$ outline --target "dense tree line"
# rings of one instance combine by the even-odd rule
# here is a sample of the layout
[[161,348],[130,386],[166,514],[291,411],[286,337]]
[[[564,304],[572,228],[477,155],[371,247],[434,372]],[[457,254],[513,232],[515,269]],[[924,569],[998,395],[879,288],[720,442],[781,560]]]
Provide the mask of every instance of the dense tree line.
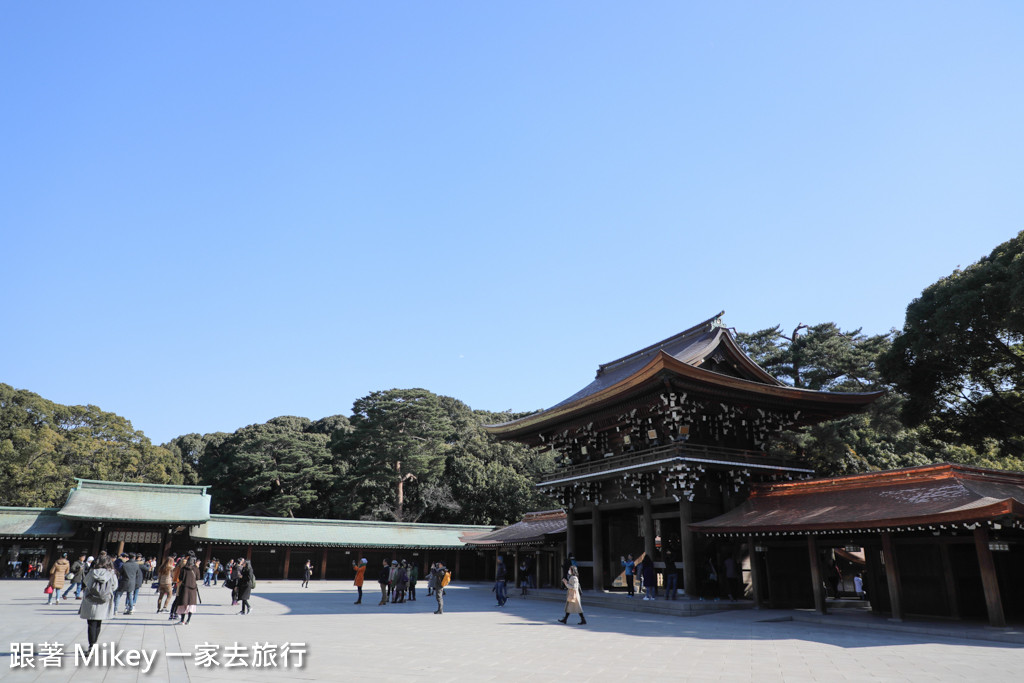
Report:
[[421,389],[377,391],[355,401],[352,417],[332,416],[315,422],[300,417],[280,417],[227,434],[187,435],[174,439],[167,447],[197,473],[198,482],[214,486],[214,511],[227,513],[255,507],[273,515],[491,524],[515,522],[524,512],[551,505],[533,490],[538,475],[553,466],[549,456],[515,444],[493,442],[482,429],[482,425],[514,419],[520,415],[474,411],[460,401]]
[[[76,478],[212,485],[214,512],[232,513],[254,508],[273,515],[498,524],[514,522],[525,512],[552,505],[533,490],[539,475],[553,467],[549,454],[491,439],[481,427],[526,415],[475,411],[456,399],[417,389],[375,391],[355,402],[350,416],[336,415],[317,420],[286,416],[225,433],[183,435],[156,447],[126,419],[93,406],[64,406],[0,383],[0,505],[60,506]],[[743,349],[770,373],[795,387],[831,391],[886,391],[885,395],[861,413],[782,435],[767,446],[773,452],[804,459],[825,475],[948,461],[1024,470],[1024,231],[978,262],[933,284],[908,306],[905,326],[886,335],[865,335],[859,330],[844,331],[832,322],[736,334]]]
[[21,506],[57,506],[63,504],[76,478],[159,483],[182,483],[185,470],[181,461],[169,449],[153,445],[143,433],[134,429],[127,419],[92,406],[65,406],[45,399],[31,392],[0,384],[0,505]]

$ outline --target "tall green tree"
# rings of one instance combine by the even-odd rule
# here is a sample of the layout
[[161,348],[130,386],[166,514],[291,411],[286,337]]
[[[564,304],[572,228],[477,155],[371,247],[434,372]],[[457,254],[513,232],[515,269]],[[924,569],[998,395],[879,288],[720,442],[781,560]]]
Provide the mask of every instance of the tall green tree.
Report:
[[881,361],[882,372],[908,397],[902,414],[909,425],[926,426],[935,438],[949,445],[966,444],[983,451],[995,448],[1001,456],[1016,460],[1024,457],[1024,231],[994,249],[987,257],[928,286],[907,308],[904,326]]
[[[877,368],[878,356],[888,348],[889,340],[886,335],[863,335],[860,329],[844,332],[833,322],[814,325],[797,325],[788,335],[778,326],[749,334],[737,333],[737,342],[750,356],[770,373],[794,387],[822,391],[851,391],[862,392],[888,389]],[[906,428],[897,418],[903,397],[890,391],[861,412],[794,432],[785,432],[769,444],[769,451],[781,455],[800,458],[810,464],[822,476],[923,464],[931,461],[917,433]]]
[[456,435],[447,462],[445,479],[460,507],[458,521],[465,523],[486,524],[504,524],[518,521],[525,512],[550,507],[551,501],[537,492],[534,486],[542,474],[553,469],[554,463],[549,451],[539,452],[517,443],[496,440],[484,431],[483,425],[503,423],[530,414],[498,413],[472,410],[462,402],[449,397],[440,397],[456,428]]
[[453,437],[453,426],[435,394],[423,389],[393,389],[386,391],[376,391],[354,402],[350,432],[340,435],[334,447],[334,452],[347,466],[346,475],[339,480],[334,499],[334,507],[338,514],[404,520],[417,514],[416,488],[438,484],[445,468],[445,457]]
[[214,488],[213,508],[219,512],[235,512],[256,505],[274,515],[297,517],[320,517],[328,512],[329,491],[333,482],[332,456],[328,447],[329,439],[327,435],[310,430],[312,423],[306,418],[286,416],[273,419],[263,424],[251,425],[221,439],[209,437],[198,462],[201,482]]

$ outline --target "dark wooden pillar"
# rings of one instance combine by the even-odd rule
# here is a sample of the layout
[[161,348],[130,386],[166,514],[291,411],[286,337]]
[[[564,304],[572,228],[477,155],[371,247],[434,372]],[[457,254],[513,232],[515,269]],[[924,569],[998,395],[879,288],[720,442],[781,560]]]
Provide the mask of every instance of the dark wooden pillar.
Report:
[[681,534],[681,557],[683,564],[683,571],[684,593],[691,598],[699,598],[699,589],[697,577],[697,557],[694,534],[690,528],[692,521],[692,503],[684,497],[679,502],[679,510]]
[[514,565],[513,571],[514,577],[513,585],[518,586],[520,581],[519,568],[520,563],[519,560],[519,550],[517,547],[514,551],[513,559]]
[[123,540],[118,542],[118,545],[116,553],[118,557],[119,556],[124,552],[125,543]]
[[604,553],[603,541],[602,518],[601,512],[596,502],[593,507],[592,514],[593,589],[596,591],[603,591],[605,588],[605,573],[606,559]]
[[642,503],[643,524],[644,534],[644,552],[654,561],[655,559],[655,541],[654,524],[651,499],[645,497]]
[[575,517],[574,507],[568,506],[566,509],[566,555],[574,555],[576,546]]
[[[48,577],[48,573],[51,566],[56,560],[56,541],[48,541],[41,569],[39,575]],[[27,564],[23,564],[22,571],[27,573]]]
[[285,552],[283,572],[283,579],[286,580],[289,578],[289,572],[291,556],[291,548],[286,548]]
[[461,551],[455,550],[455,560],[454,577],[461,577],[460,563],[461,557]]
[[949,606],[949,616],[954,619],[960,619],[958,593],[949,552],[949,547],[948,543],[940,543],[939,547],[945,583],[947,598]]
[[320,572],[320,580],[326,580],[327,560],[327,549],[323,548],[321,553]]
[[827,607],[825,594],[822,579],[822,575],[816,540],[813,535],[807,535],[807,542],[815,607],[816,611],[821,614],[827,614]]
[[169,529],[164,535],[163,554],[164,559],[169,556],[171,552],[171,548],[173,537],[173,529]]
[[250,543],[247,547],[246,553],[246,557],[245,557],[247,564],[251,563],[252,553],[252,546]]
[[212,555],[212,545],[208,543],[205,550],[204,559],[204,563],[207,564],[210,562]]
[[885,565],[886,576],[892,613],[890,618],[894,621],[903,621],[904,615],[900,582],[897,560],[895,555],[891,533],[884,531],[881,535],[883,558]]
[[763,607],[764,591],[764,578],[761,563],[761,554],[756,551],[757,544],[754,536],[748,536],[748,545],[751,568],[751,577],[752,593],[755,609],[759,609]]
[[995,564],[989,544],[988,528],[984,526],[978,526],[974,531],[974,537],[985,597],[990,626],[1000,628],[1006,626]]
[[105,533],[101,525],[100,527],[97,528],[94,538],[92,548],[90,555],[94,557],[98,556],[100,550],[102,546],[102,540]]

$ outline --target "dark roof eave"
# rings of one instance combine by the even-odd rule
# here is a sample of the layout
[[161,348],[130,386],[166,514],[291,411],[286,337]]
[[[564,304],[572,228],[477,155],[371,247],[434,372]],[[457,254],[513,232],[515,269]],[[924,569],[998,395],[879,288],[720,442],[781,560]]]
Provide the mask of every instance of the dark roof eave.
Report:
[[858,521],[834,522],[805,524],[729,525],[718,526],[711,524],[714,520],[689,524],[690,529],[701,534],[745,534],[750,535],[783,533],[850,532],[875,532],[886,529],[902,529],[940,525],[973,524],[984,523],[1009,516],[1024,520],[1024,504],[1012,499],[1009,499],[963,511],[958,510],[942,513],[921,516]]
[[691,366],[676,359],[664,352],[660,352],[645,366],[620,382],[570,403],[536,413],[510,422],[494,425],[485,425],[484,429],[497,438],[511,439],[541,430],[549,425],[568,420],[577,415],[596,411],[614,402],[622,396],[639,390],[653,382],[659,382],[661,373],[666,372],[673,373],[682,378],[704,384],[710,389],[727,389],[746,392],[768,399],[790,401],[805,408],[832,408],[842,415],[861,409],[883,395],[885,391],[865,392],[822,392],[779,385],[770,385],[730,376]]

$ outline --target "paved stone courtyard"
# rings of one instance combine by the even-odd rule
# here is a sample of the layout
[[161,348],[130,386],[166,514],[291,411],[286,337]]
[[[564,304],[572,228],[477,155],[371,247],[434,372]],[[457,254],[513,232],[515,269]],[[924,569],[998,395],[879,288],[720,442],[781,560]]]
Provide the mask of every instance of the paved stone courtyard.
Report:
[[[306,590],[296,582],[259,582],[251,615],[239,616],[226,588],[202,588],[203,604],[189,626],[173,626],[163,614],[156,616],[153,591],[144,590],[135,614],[104,623],[100,643],[116,642],[118,649],[157,651],[151,671],[143,675],[138,667],[75,666],[74,644],[85,644],[85,622],[77,617],[76,601],[46,607],[42,581],[0,581],[0,679],[7,681],[215,681],[324,680],[429,681],[620,681],[637,675],[646,680],[742,681],[1020,681],[1024,676],[1024,645],[784,621],[784,613],[746,610],[689,618],[599,608],[587,609],[588,626],[562,625],[554,620],[563,615],[557,602],[512,597],[504,608],[497,608],[487,586],[450,586],[444,615],[434,615],[435,603],[422,589],[419,602],[377,607],[377,594],[367,589],[363,605],[353,605],[355,594],[350,582],[315,582]],[[305,666],[283,668],[281,647],[305,643]],[[10,668],[20,655],[12,653],[12,643],[33,643],[36,667]],[[42,643],[62,643],[66,654],[43,661],[38,651]],[[219,666],[197,666],[195,652],[215,650]],[[278,665],[252,669],[253,660],[274,649]],[[227,651],[237,643],[236,660],[251,664],[226,671]],[[264,646],[257,655],[252,644]]]

